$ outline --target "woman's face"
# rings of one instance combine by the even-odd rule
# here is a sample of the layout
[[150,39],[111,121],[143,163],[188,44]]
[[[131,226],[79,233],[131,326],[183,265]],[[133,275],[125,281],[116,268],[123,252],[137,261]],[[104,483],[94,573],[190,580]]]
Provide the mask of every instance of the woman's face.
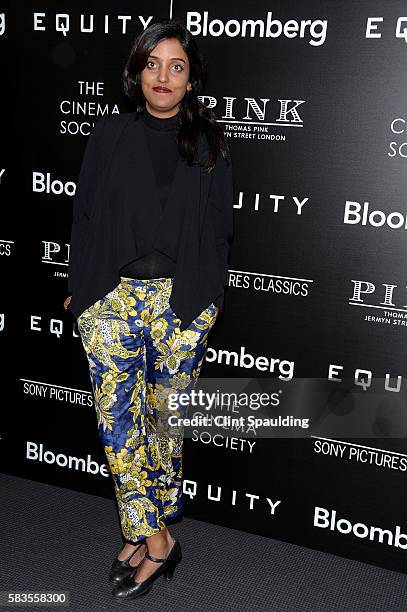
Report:
[[188,57],[177,38],[171,38],[162,41],[153,49],[148,57],[146,66],[141,73],[141,87],[146,100],[146,106],[148,111],[155,115],[163,118],[175,115],[179,109],[179,103],[185,95],[187,89],[192,89],[189,80],[189,64]]

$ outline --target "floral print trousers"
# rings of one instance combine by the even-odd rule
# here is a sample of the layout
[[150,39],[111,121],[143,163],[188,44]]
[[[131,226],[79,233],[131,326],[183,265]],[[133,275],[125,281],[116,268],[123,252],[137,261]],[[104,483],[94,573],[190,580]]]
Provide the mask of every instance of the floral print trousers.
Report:
[[[81,313],[77,320],[78,329],[88,361],[98,423],[98,430],[113,478],[124,541],[136,542],[155,534],[165,527],[166,518],[173,518],[182,515],[182,451],[183,441],[182,428],[168,428],[168,394],[188,390],[196,383],[206,352],[209,332],[215,323],[219,308],[212,303],[182,332],[179,328],[180,321],[168,303],[175,278],[135,279],[121,277],[120,282],[114,289]],[[180,415],[179,411],[170,413]]]

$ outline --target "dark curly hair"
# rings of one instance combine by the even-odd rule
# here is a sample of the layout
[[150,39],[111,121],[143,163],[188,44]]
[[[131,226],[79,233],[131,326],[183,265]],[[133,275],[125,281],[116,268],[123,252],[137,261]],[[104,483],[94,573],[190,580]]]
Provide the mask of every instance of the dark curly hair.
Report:
[[[190,68],[189,80],[192,87],[191,91],[186,93],[180,103],[180,107],[177,140],[179,153],[189,164],[198,163],[209,172],[214,166],[219,152],[228,162],[230,153],[222,128],[218,123],[216,115],[213,110],[208,108],[197,98],[202,92],[207,80],[207,69],[203,58],[194,38],[189,31],[180,21],[162,18],[158,20],[142,31],[134,41],[127,63],[124,70],[122,80],[125,94],[135,105],[138,116],[145,107],[145,99],[141,86],[141,72],[146,66],[148,57],[157,44],[164,39],[173,38],[178,39],[188,57]],[[201,134],[205,134],[208,147],[208,158],[201,163],[198,157],[198,142]]]

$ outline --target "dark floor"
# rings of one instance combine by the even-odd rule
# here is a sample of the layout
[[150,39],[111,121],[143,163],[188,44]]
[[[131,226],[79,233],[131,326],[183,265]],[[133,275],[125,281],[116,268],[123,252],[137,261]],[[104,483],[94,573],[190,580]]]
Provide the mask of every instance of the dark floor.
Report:
[[121,545],[115,505],[113,501],[23,479],[0,474],[2,494],[1,513],[1,563],[0,590],[68,591],[70,599],[70,607],[13,607],[24,611],[55,610],[97,612],[118,610],[196,612],[220,611],[295,612],[407,611],[407,575],[270,539],[187,519],[171,527],[171,531],[182,543],[183,558],[172,581],[158,580],[149,594],[135,601],[118,602],[110,596],[111,587],[105,578],[113,560]]

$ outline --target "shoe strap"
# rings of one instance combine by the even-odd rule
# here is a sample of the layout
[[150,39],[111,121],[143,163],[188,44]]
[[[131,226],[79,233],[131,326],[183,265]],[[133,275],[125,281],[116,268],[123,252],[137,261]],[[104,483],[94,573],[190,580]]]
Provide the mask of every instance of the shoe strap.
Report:
[[152,561],[159,563],[164,562],[168,559],[164,558],[159,558],[152,555],[148,552],[146,552],[145,555],[145,557]]

